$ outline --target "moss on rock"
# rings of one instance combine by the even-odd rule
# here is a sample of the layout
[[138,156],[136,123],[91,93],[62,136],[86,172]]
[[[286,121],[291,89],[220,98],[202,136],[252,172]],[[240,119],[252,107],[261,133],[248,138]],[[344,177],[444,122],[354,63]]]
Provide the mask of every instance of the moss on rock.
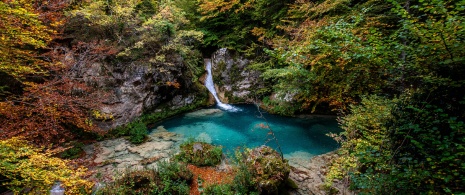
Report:
[[286,159],[281,158],[280,154],[271,148],[267,146],[261,146],[248,151],[246,162],[248,169],[252,173],[253,181],[257,186],[257,188],[261,194],[277,194],[280,186],[287,180],[290,172],[290,167]]

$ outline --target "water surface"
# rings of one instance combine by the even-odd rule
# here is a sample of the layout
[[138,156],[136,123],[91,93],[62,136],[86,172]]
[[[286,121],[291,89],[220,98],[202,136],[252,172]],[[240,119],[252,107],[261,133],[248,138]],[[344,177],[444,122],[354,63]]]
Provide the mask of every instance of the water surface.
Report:
[[[168,131],[178,133],[184,135],[186,139],[190,137],[213,143],[217,145],[223,145],[223,152],[232,152],[235,148],[244,146],[251,147],[255,147],[265,144],[276,149],[277,145],[267,127],[266,121],[262,118],[258,117],[260,114],[254,105],[233,105],[240,110],[236,112],[223,111],[205,114],[202,110],[195,112],[182,115],[169,119],[158,124],[164,126]],[[273,131],[286,158],[302,158],[307,159],[313,156],[329,152],[337,149],[338,145],[334,140],[325,134],[332,132],[336,133],[341,131],[338,125],[335,117],[326,117],[298,118],[284,117],[262,113]],[[217,107],[212,107],[209,109],[214,109]]]

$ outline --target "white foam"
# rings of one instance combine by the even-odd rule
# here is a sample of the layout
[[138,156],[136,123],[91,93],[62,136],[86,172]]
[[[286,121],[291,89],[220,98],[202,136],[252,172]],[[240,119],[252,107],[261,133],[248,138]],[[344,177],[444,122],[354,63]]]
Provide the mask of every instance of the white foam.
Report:
[[207,76],[205,81],[205,85],[210,92],[214,97],[217,104],[220,108],[227,111],[234,112],[240,111],[240,109],[228,104],[222,103],[218,97],[217,94],[214,84],[211,71],[211,59],[204,59],[204,61],[206,65],[207,72]]

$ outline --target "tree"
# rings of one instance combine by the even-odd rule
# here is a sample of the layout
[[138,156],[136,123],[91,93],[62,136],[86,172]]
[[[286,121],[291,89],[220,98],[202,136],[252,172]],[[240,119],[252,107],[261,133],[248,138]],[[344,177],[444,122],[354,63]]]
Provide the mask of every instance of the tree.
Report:
[[94,133],[100,133],[101,131],[92,121],[90,111],[98,108],[99,102],[94,100],[101,99],[84,83],[64,77],[38,84],[32,84],[27,88],[23,96],[12,98],[8,101],[0,102],[0,121],[2,125],[0,129],[1,134],[0,139],[6,139],[12,137],[20,136],[24,137],[38,145],[47,146],[54,143],[56,144],[65,142],[82,136],[83,132]]
[[[35,6],[39,6],[47,7],[41,1],[19,0],[0,1],[0,27],[1,31],[0,36],[0,71],[12,76],[17,80],[25,81],[27,75],[33,74],[38,75],[45,75],[47,72],[47,68],[54,65],[45,59],[41,54],[40,50],[45,49],[47,45],[52,39],[56,31],[51,27],[59,25],[60,21],[57,15],[46,14],[42,15],[37,11]],[[45,19],[48,24],[43,24]]]
[[387,49],[389,45],[385,39],[386,33],[378,29],[386,25],[379,21],[388,16],[373,16],[373,12],[380,12],[379,7],[383,7],[382,3],[377,4],[370,1],[353,5],[348,1],[326,1],[319,3],[305,3],[293,5],[289,13],[290,21],[287,26],[282,26],[292,38],[280,37],[275,37],[273,41],[273,50],[266,51],[272,58],[262,76],[272,84],[276,98],[267,104],[277,113],[286,114],[292,114],[299,111],[316,111],[319,105],[320,109],[345,110],[349,104],[358,102],[361,95],[382,92],[387,86],[386,77],[390,59],[385,57],[392,55],[392,51]]
[[37,148],[32,146],[22,138],[18,137],[14,137],[6,140],[0,140],[0,178],[2,178],[0,186],[11,190],[16,194],[48,194],[53,184],[58,181],[62,183],[61,185],[65,188],[67,194],[87,194],[91,192],[92,183],[81,178],[86,176],[86,169],[82,167],[75,168],[68,164],[71,162],[51,156],[54,154],[50,151],[42,152],[42,148]]
[[[257,50],[257,45],[262,45],[267,41],[264,39],[270,39],[275,35],[280,34],[280,30],[276,28],[281,22],[281,20],[285,15],[289,5],[292,1],[264,0],[253,0],[241,1],[235,0],[231,1],[217,0],[201,0],[199,4],[200,11],[202,15],[198,26],[205,34],[205,39],[204,44],[208,47],[225,47],[230,49],[244,52],[251,50],[254,52],[262,50],[260,46]],[[260,42],[256,40],[260,36]]]
[[336,177],[349,179],[354,190],[364,194],[395,194],[399,193],[452,194],[459,194],[465,192],[464,185],[465,164],[463,160],[465,153],[464,114],[465,106],[465,94],[462,89],[465,82],[461,75],[465,74],[465,70],[462,65],[465,54],[461,48],[465,45],[463,28],[464,24],[463,1],[430,1],[426,2],[400,1],[390,1],[398,23],[384,45],[392,51],[391,55],[384,54],[390,65],[386,67],[386,72],[394,76],[387,80],[391,97],[394,91],[401,94],[396,98],[381,98],[377,96],[362,99],[362,103],[357,106],[351,106],[350,113],[340,120],[344,131],[337,139],[341,141],[340,158],[336,160],[330,172],[330,180]]

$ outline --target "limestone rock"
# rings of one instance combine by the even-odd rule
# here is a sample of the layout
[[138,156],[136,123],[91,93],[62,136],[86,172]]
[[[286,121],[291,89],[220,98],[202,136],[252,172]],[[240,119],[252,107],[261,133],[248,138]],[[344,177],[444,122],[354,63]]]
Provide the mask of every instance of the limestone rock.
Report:
[[248,102],[253,102],[252,92],[264,86],[259,77],[261,73],[258,71],[249,69],[250,60],[236,54],[225,48],[223,48],[216,51],[212,56],[212,70],[214,82],[219,86],[216,88],[219,97],[222,102],[227,103]]
[[140,145],[128,148],[129,151],[133,153],[137,153],[144,158],[149,158],[153,156],[158,153],[159,150],[165,150],[170,149],[173,144],[172,142],[168,141],[161,141],[159,142],[147,142]]
[[[312,157],[310,160],[294,162],[293,167],[291,170],[289,177],[291,179],[297,184],[298,188],[294,191],[291,192],[291,194],[300,195],[305,195],[309,194],[322,195],[331,194],[323,187],[325,180],[325,173],[326,175],[328,165],[331,161],[337,155],[333,152],[328,153]],[[348,186],[339,181],[336,181],[333,186],[335,187],[336,194],[347,195],[356,194],[348,189]]]
[[184,116],[194,118],[207,116],[211,116],[218,117],[223,115],[225,113],[222,110],[218,109],[202,109],[194,112],[188,113]]
[[[104,105],[99,110],[101,116],[107,116],[102,118],[94,118],[97,125],[104,129],[110,129],[127,123],[140,116],[143,112],[152,111],[163,104],[165,109],[177,109],[205,99],[207,95],[197,95],[202,93],[206,93],[202,87],[194,82],[188,68],[182,60],[182,58],[171,58],[169,63],[153,66],[148,63],[138,62],[108,62],[104,60],[97,62],[91,62],[75,58],[81,54],[71,50],[67,50],[64,59],[74,65],[69,72],[70,76],[81,79],[87,84],[96,88],[105,90],[105,94],[100,95],[101,99],[95,99]],[[178,88],[166,83],[178,83]]]

